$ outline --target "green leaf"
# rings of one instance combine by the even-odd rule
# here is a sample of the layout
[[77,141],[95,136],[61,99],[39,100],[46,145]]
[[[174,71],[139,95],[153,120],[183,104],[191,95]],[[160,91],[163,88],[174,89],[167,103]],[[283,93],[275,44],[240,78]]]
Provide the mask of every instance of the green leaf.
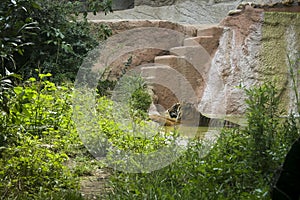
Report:
[[14,92],[18,95],[22,93],[23,91],[23,87],[17,86],[19,87],[14,87]]
[[46,73],[48,74],[39,74],[39,78],[42,79],[44,79],[46,77],[51,77],[53,75],[50,73]]

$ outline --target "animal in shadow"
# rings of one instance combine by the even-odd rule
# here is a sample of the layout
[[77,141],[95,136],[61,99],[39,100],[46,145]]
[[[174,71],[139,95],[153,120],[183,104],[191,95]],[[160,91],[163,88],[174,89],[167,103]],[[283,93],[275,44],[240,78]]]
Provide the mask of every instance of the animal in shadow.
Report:
[[200,112],[197,110],[195,106],[191,103],[187,103],[183,102],[185,103],[176,103],[168,109],[166,110],[165,115],[166,116],[158,115],[150,115],[149,118],[154,121],[160,123],[161,125],[168,126],[172,126],[176,125],[181,124],[189,126],[197,126],[224,127],[239,127],[239,125],[235,123],[226,120],[211,118],[205,116]]

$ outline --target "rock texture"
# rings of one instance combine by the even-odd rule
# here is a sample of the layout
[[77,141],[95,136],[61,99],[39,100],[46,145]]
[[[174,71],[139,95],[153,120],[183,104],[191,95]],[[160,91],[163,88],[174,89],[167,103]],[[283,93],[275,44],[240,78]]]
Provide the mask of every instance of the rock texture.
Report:
[[97,27],[99,25],[104,24],[108,26],[112,31],[112,35],[118,34],[127,30],[135,29],[139,28],[148,27],[153,27],[167,29],[177,31],[189,36],[197,36],[197,31],[210,26],[206,25],[198,25],[200,26],[181,24],[163,20],[124,20],[118,19],[116,20],[89,20],[90,23]]
[[[214,25],[205,25],[197,26],[185,25],[166,21],[152,20],[143,21],[137,20],[130,21],[114,20],[105,21],[101,20],[92,20],[95,26],[104,23],[111,27],[116,38],[124,38],[124,40],[114,40],[114,37],[108,39],[112,45],[117,44],[124,47],[119,50],[115,49],[108,51],[106,62],[110,67],[105,76],[111,80],[116,80],[126,71],[133,70],[137,73],[141,72],[151,85],[155,99],[154,103],[164,108],[168,108],[177,102],[183,100],[197,104],[198,100],[201,99],[205,85],[210,62],[218,46],[220,36],[224,30]],[[140,30],[147,27],[152,28],[172,30],[165,38],[155,29],[147,35],[146,33]],[[150,40],[151,37],[158,38],[160,48],[149,48],[149,46],[154,45],[157,41]],[[173,32],[181,34],[184,37],[171,36]],[[131,60],[129,66],[125,69],[125,64],[130,57]],[[137,38],[146,38],[150,39],[140,43],[141,40]],[[130,45],[139,46],[137,49],[131,48]],[[129,39],[133,34],[134,39]],[[155,80],[150,78],[155,76]],[[130,34],[122,35],[127,32]]]
[[[92,20],[110,20],[114,19],[129,20],[165,20],[178,23],[194,24],[213,24],[218,23],[225,18],[230,10],[232,14],[238,13],[250,2],[243,0],[173,0],[134,0],[134,9],[116,11],[107,15],[100,13],[95,16],[91,14],[87,17]],[[297,4],[297,1],[286,0],[281,3],[281,0],[256,0],[249,3],[257,8],[266,8],[275,11],[283,5],[288,5]],[[114,7],[119,9],[123,9],[126,7],[130,7],[132,0],[116,0]],[[286,8],[287,10],[294,9],[295,7],[290,8]],[[242,2],[244,3],[238,7],[238,6]],[[272,9],[269,8],[271,5]]]
[[[208,83],[206,88],[199,108],[202,112],[207,113],[244,114],[245,110],[245,105],[244,101],[245,97],[244,91],[237,86],[243,86],[248,89],[265,81],[274,81],[279,89],[283,100],[281,108],[287,111],[293,109],[293,93],[291,85],[287,55],[294,59],[299,58],[300,36],[300,14],[297,12],[292,13],[288,12],[266,12],[274,9],[273,6],[258,9],[248,5],[244,9],[241,13],[225,18],[220,24],[224,27],[224,32],[221,38],[219,47],[213,59],[209,74]],[[277,11],[292,11],[297,10],[299,6],[278,8]],[[298,67],[293,70],[298,71]]]
[[[178,0],[173,4],[174,0],[157,1],[151,1],[145,0],[143,3],[136,1],[133,9],[126,10],[116,11],[107,15],[100,13],[95,16],[91,14],[87,17],[91,20],[111,20],[115,19],[128,20],[166,20],[171,22],[191,24],[213,24],[218,23],[227,15],[228,11],[234,9],[238,5],[239,1],[217,1],[209,0],[211,1],[187,0]],[[163,6],[163,2],[169,4]],[[160,6],[162,7],[151,7],[153,6]]]
[[172,5],[176,3],[176,0],[135,0],[135,6],[146,5],[155,7],[166,6]]
[[[135,70],[136,74],[142,72],[143,77],[147,80],[152,87],[156,99],[154,103],[158,104],[164,108],[168,108],[178,101],[185,101],[197,104],[202,97],[203,91],[206,86],[207,76],[209,69],[211,60],[219,44],[219,39],[223,31],[222,28],[215,26],[190,26],[164,21],[121,21],[115,22],[109,21],[107,24],[111,26],[116,38],[121,37],[114,42],[114,36],[108,40],[112,45],[107,45],[114,47],[116,43],[123,47],[119,50],[116,48],[108,51],[106,47],[107,55],[106,63],[110,68],[107,74],[107,78],[115,80],[123,74],[125,70]],[[167,29],[173,31],[166,34],[166,38],[159,32]],[[142,31],[144,26],[153,27],[154,29],[147,32]],[[124,65],[130,57],[131,61],[127,69],[124,68]],[[134,46],[138,46],[138,48],[131,48]],[[161,48],[156,48],[158,44]],[[96,23],[100,21],[92,21]]]

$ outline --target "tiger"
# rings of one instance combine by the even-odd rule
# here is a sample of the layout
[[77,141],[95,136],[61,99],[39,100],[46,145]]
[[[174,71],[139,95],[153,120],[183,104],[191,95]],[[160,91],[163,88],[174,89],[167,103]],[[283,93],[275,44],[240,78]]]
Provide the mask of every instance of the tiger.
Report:
[[192,103],[182,102],[174,104],[170,109],[166,110],[169,112],[170,117],[176,118],[176,121],[182,124],[188,125],[201,126],[208,126],[209,124],[209,118],[201,114],[195,107]]
[[195,126],[204,126],[209,127],[207,126],[220,127],[230,127],[230,128],[234,127],[238,127],[239,125],[229,121],[220,119],[212,118],[207,117],[197,110],[195,106],[191,103],[187,102],[178,102],[180,103],[176,103],[172,106],[166,111],[167,116],[166,117],[173,119],[177,124],[181,124]]
[[167,117],[169,117],[173,119],[176,119],[177,120],[180,114],[179,113],[181,110],[181,103],[176,103],[168,109],[167,108],[166,113]]

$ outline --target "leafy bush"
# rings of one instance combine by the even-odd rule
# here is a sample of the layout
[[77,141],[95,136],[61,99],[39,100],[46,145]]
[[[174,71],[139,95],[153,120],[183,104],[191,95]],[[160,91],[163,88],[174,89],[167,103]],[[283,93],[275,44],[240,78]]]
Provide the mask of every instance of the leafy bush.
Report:
[[278,163],[272,161],[272,158],[276,152],[279,145],[275,142],[279,140],[278,136],[283,134],[283,130],[280,122],[280,115],[282,115],[282,111],[279,110],[279,106],[280,100],[279,93],[273,85],[269,83],[266,83],[259,87],[249,90],[245,90],[249,98],[245,100],[248,106],[246,114],[248,121],[248,125],[245,132],[252,136],[253,142],[252,146],[254,147],[252,155],[253,157],[253,167],[265,173],[269,173],[275,170],[273,167],[278,167]]
[[[52,73],[55,81],[61,81],[65,79],[69,79],[74,80],[83,58],[86,56],[87,52],[97,46],[97,36],[92,35],[89,24],[86,19],[78,20],[76,16],[77,12],[72,2],[66,0],[62,1],[57,0],[53,1],[45,0],[18,0],[14,1],[6,0],[0,5],[0,24],[2,29],[0,32],[1,43],[0,47],[1,63],[2,70],[1,71],[2,76],[6,75],[4,69],[7,69],[8,71],[20,74],[26,79],[32,76],[37,65],[41,70],[42,73]],[[95,0],[88,3],[94,9],[101,9],[107,10],[110,6],[110,1],[106,1],[95,3]],[[111,33],[105,29],[103,32],[100,32],[102,38],[106,38],[105,35]]]
[[47,193],[64,189],[78,189],[78,184],[76,178],[74,178],[69,169],[63,164],[68,158],[66,154],[62,153],[56,153],[47,148],[47,146],[43,147],[43,144],[36,139],[28,138],[24,138],[22,142],[18,146],[14,147],[14,146],[6,148],[2,153],[0,178],[1,182],[0,189],[3,198],[8,197],[13,193],[13,196],[26,195],[27,197],[34,196],[40,192]]
[[148,92],[146,83],[140,75],[136,74],[130,74],[132,75],[123,76],[118,82],[115,88],[113,98],[116,102],[121,102],[122,106],[127,107],[129,108],[130,116],[130,117],[138,119],[141,118],[141,119],[145,119],[147,118],[147,114],[148,108],[149,108],[152,101],[151,97]]
[[[113,101],[112,101],[106,97],[102,97],[96,101],[97,116],[95,116],[97,124],[96,130],[89,130],[87,123],[85,126],[89,131],[82,135],[82,138],[85,142],[86,146],[90,147],[90,152],[97,152],[97,157],[101,157],[100,154],[104,156],[109,144],[111,145],[125,151],[131,151],[136,153],[141,152],[148,152],[160,147],[165,146],[166,143],[165,136],[161,135],[156,130],[152,130],[147,121],[140,121],[142,120],[135,121],[133,118],[130,124],[125,122],[129,116],[122,115],[128,110],[123,111],[122,108],[115,106]],[[144,131],[150,131],[151,133],[149,137],[144,136]],[[100,142],[104,146],[102,147],[98,146]],[[87,99],[83,99],[84,102]],[[91,148],[95,146],[95,149]],[[130,131],[127,130],[134,130]]]
[[238,199],[270,199],[269,192],[272,183],[272,179],[275,175],[293,141],[298,137],[298,126],[293,116],[286,119],[280,119],[278,107],[279,100],[278,93],[272,84],[265,84],[257,88],[246,90],[248,97],[247,103],[248,107],[246,116],[248,121],[248,126],[238,129],[223,129],[219,139],[206,157],[202,157],[203,147],[201,140],[193,140],[189,142],[189,147],[183,156],[170,165],[162,169],[146,174],[147,173],[134,174],[115,171],[110,178],[110,184],[113,189],[111,193],[108,195],[108,199]]
[[34,35],[39,28],[36,20],[32,18],[31,13],[36,12],[41,8],[34,0],[22,0],[14,1],[6,0],[1,2],[0,9],[0,54],[1,58],[0,63],[1,69],[0,74],[3,76],[7,75],[7,71],[16,71],[18,66],[17,67],[16,55],[23,55],[25,50],[26,46],[32,46],[34,41]]
[[13,92],[10,96],[6,96],[11,100],[8,104],[10,108],[9,113],[1,116],[1,120],[7,129],[0,134],[5,134],[10,132],[16,131],[10,138],[9,134],[5,137],[7,141],[2,142],[10,144],[17,142],[17,138],[12,139],[18,135],[36,136],[43,138],[47,136],[49,132],[58,134],[62,136],[68,132],[71,125],[70,120],[71,112],[70,108],[71,104],[70,100],[71,96],[69,87],[64,86],[56,87],[56,85],[50,81],[44,80],[52,74],[39,74],[38,80],[35,78],[31,78],[24,82],[23,86],[17,86],[13,88]]
[[72,174],[70,170],[65,164],[72,150],[76,147],[82,145],[74,128],[71,118],[71,90],[69,86],[57,86],[53,83],[46,80],[51,74],[39,74],[37,79],[32,77],[21,86],[15,86],[13,89],[15,93],[7,94],[8,104],[10,107],[9,112],[1,113],[0,118],[1,125],[0,142],[0,190],[1,198],[16,198],[23,199],[24,196],[34,198],[39,194],[49,194],[64,190],[77,190],[79,186],[76,174]]

